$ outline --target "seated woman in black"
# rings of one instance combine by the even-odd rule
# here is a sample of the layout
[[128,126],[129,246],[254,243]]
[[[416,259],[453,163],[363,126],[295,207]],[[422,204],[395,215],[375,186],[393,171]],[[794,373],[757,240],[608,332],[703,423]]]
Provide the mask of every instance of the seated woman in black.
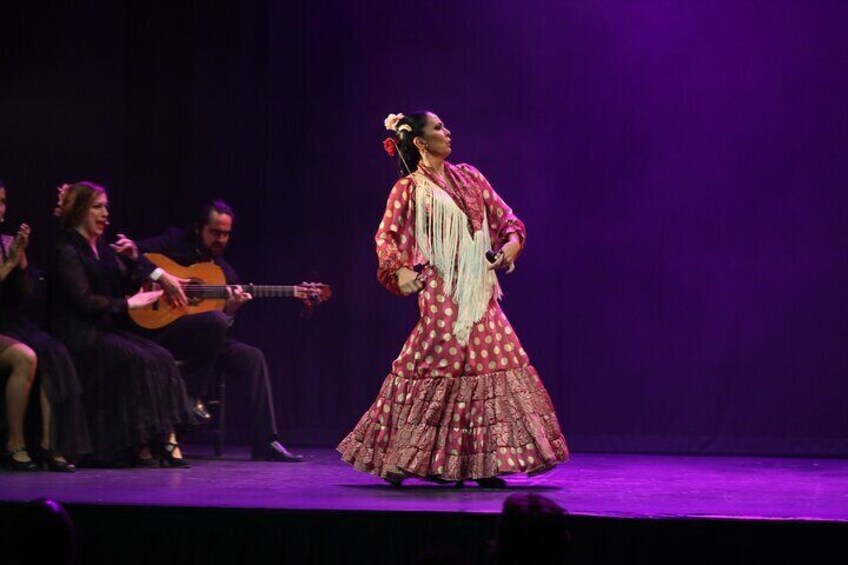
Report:
[[136,248],[109,246],[101,238],[108,223],[108,202],[105,188],[89,182],[79,182],[61,187],[57,211],[62,229],[57,250],[51,290],[51,322],[54,333],[63,340],[75,361],[82,386],[96,464],[123,464],[128,460],[139,466],[155,466],[157,454],[164,465],[187,467],[176,441],[175,430],[180,423],[191,423],[190,411],[183,383],[174,359],[168,351],[152,342],[123,329],[128,309],[144,307],[159,299],[161,292],[136,292],[153,267],[140,264]]
[[[0,349],[6,349],[0,356],[11,356],[9,362],[0,364],[11,368],[6,392],[10,429],[21,429],[28,391],[24,397],[24,382],[31,383],[34,378],[41,414],[41,431],[39,445],[30,446],[30,453],[36,464],[27,465],[23,443],[19,440],[12,441],[13,433],[9,436],[7,464],[15,470],[35,470],[40,466],[46,466],[50,471],[71,472],[76,468],[63,457],[68,455],[73,459],[90,452],[90,442],[82,405],[81,390],[73,363],[65,347],[36,326],[24,314],[23,308],[31,289],[26,251],[30,236],[30,228],[23,223],[15,236],[0,235],[0,333],[6,337],[0,339]],[[0,221],[6,218],[6,189],[0,182]],[[25,370],[20,368],[24,365],[31,365]]]

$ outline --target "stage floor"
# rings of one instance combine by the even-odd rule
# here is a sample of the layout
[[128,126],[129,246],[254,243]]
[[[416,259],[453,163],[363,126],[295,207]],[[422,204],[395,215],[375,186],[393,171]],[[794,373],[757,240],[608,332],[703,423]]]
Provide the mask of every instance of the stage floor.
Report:
[[[547,474],[532,478],[508,477],[508,489],[489,491],[468,484],[462,489],[409,480],[399,490],[372,476],[359,473],[340,461],[332,449],[299,449],[307,457],[304,463],[261,463],[248,461],[246,451],[231,447],[227,459],[192,458],[193,468],[186,470],[173,469],[81,470],[75,474],[4,472],[0,478],[0,501],[18,502],[46,496],[69,504],[262,509],[470,513],[475,514],[499,513],[504,499],[512,492],[536,492],[554,499],[572,515],[630,519],[689,518],[718,518],[736,520],[787,520],[848,522],[848,460],[834,459],[600,454],[574,454],[571,460]],[[189,448],[189,455],[203,453],[203,447]]]

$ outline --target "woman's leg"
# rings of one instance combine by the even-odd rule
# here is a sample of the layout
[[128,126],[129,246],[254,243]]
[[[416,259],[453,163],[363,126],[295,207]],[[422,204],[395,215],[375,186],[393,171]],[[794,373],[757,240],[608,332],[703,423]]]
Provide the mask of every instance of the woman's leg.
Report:
[[189,468],[190,464],[183,458],[175,433],[173,432],[167,434],[166,438],[162,444],[161,460],[163,468],[165,466],[179,468]]
[[51,440],[52,434],[52,417],[51,406],[46,393],[44,386],[39,386],[39,398],[42,417],[42,433],[40,445],[43,450],[51,453],[54,460],[65,463],[66,460],[62,454],[52,450]]
[[[37,360],[36,355],[32,349],[22,343],[16,343],[4,349],[0,355],[0,369],[12,369],[6,385],[6,405],[9,429],[7,448],[10,452],[25,447],[24,430],[24,420],[30,392],[35,375]],[[20,462],[25,462],[31,460],[25,451],[19,451],[11,457]]]
[[182,455],[177,439],[176,434],[172,432],[172,433],[167,436],[167,442],[175,445],[172,451],[172,454],[175,459],[182,459]]

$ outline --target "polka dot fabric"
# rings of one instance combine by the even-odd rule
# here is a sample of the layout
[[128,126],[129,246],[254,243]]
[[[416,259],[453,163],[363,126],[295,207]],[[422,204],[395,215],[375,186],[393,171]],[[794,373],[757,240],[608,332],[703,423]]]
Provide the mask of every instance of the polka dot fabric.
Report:
[[[412,476],[437,476],[449,480],[484,478],[511,473],[537,474],[568,458],[568,449],[549,397],[527,355],[499,304],[492,299],[483,318],[476,322],[466,345],[460,345],[452,331],[459,309],[444,289],[442,280],[432,266],[425,266],[422,272],[425,288],[417,295],[420,317],[382,385],[379,395],[349,435],[337,446],[344,460],[357,469],[383,477]],[[377,279],[390,291],[401,296],[395,274],[399,268],[425,264],[415,241],[415,208],[416,172],[398,180],[391,190],[374,239],[378,258]],[[469,230],[477,230],[488,220],[491,240],[500,246],[516,233],[523,247],[526,237],[526,228],[478,170],[470,165],[445,163],[447,184],[440,184],[469,218]]]
[[474,327],[466,346],[461,346],[451,332],[457,313],[456,304],[444,293],[441,281],[434,269],[429,267],[422,272],[426,287],[418,295],[420,318],[403,347],[381,389],[379,396],[354,429],[339,445],[342,458],[359,470],[383,476],[437,476],[450,480],[490,477],[510,473],[539,473],[568,458],[568,450],[549,397],[518,338],[498,303],[492,300],[484,316]]

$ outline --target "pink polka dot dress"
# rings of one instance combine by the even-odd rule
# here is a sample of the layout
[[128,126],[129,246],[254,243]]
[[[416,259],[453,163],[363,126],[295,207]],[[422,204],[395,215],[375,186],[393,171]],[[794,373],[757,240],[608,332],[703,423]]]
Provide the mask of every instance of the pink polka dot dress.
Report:
[[[352,431],[338,446],[342,459],[359,470],[387,478],[410,477],[437,477],[447,480],[479,479],[514,473],[539,474],[568,459],[568,449],[550,398],[494,294],[468,330],[457,323],[461,308],[437,267],[422,258],[414,224],[423,217],[416,214],[416,193],[427,181],[438,182],[420,171],[399,180],[391,190],[384,216],[375,238],[379,260],[378,278],[390,291],[400,295],[395,274],[399,268],[424,265],[420,276],[426,286],[417,294],[420,317],[391,368],[376,399]],[[496,250],[515,232],[524,246],[525,228],[477,169],[469,165],[444,164],[449,183],[438,184],[464,214],[470,232],[486,229]]]

